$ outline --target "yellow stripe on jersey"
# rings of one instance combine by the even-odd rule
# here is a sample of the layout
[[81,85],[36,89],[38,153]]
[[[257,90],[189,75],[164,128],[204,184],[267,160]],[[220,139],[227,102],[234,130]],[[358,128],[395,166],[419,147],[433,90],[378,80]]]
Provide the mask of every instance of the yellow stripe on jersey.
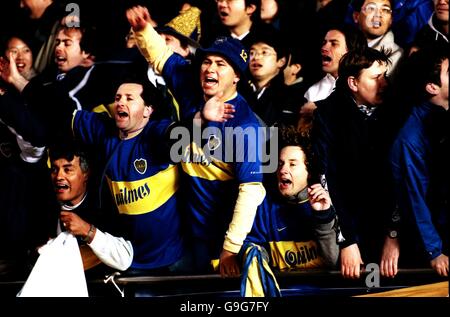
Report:
[[226,181],[234,179],[234,175],[233,170],[231,164],[220,161],[214,158],[213,157],[211,162],[205,155],[203,150],[194,143],[190,143],[192,144],[184,151],[186,151],[182,161],[182,167],[184,172],[193,177],[198,177],[203,179],[212,180]]
[[112,117],[113,111],[113,105],[115,104],[110,104],[106,106],[102,104],[100,104],[91,110],[92,112],[99,113],[107,113],[109,117]]
[[175,107],[177,118],[178,122],[180,119],[180,112],[179,105],[177,101],[170,90],[171,89],[167,89],[167,90],[171,97],[173,102],[174,107]]
[[209,166],[205,166],[199,163],[188,163],[182,162],[182,167],[184,172],[193,177],[197,177],[209,180],[215,180],[226,181],[230,180],[234,178],[228,171],[223,169],[222,167],[218,166],[213,162]]
[[119,182],[111,181],[108,177],[108,183],[119,211],[120,214],[138,215],[154,211],[161,206],[174,195],[178,188],[179,184],[179,173],[176,165],[169,165],[168,168],[148,178],[137,181],[123,182]]
[[[265,297],[264,290],[261,280],[260,272],[259,269],[259,265],[264,266],[264,263],[259,263],[257,257],[252,258],[248,269],[248,273],[246,281],[246,286],[245,297]],[[271,272],[270,266],[269,269]]]
[[[273,292],[280,294],[280,289],[273,272],[267,261],[267,257],[263,253],[263,248],[257,244],[250,243],[244,253],[244,261],[243,274],[247,269],[247,276],[245,290],[245,297],[263,297],[272,296]],[[259,263],[259,257],[263,261]],[[249,256],[253,257],[248,261]]]
[[318,251],[318,247],[315,241],[312,240],[308,241],[297,242],[291,241],[285,241],[269,242],[272,261],[273,261],[273,266],[277,267],[281,270],[296,269],[303,269],[323,267],[324,266],[324,262]]

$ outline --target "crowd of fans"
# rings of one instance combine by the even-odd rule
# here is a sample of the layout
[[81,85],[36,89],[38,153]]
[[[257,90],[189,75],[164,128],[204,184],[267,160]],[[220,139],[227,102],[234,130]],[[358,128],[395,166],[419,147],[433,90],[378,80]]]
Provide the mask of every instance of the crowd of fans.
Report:
[[[366,263],[379,263],[381,275],[394,278],[401,267],[432,267],[439,275],[448,276],[448,223],[450,188],[450,124],[448,106],[448,0],[324,0],[310,1],[270,0],[216,0],[166,1],[103,1],[98,4],[52,0],[26,0],[7,3],[0,26],[0,239],[0,280],[26,280],[41,246],[64,230],[78,237],[82,257],[94,256],[98,261],[85,267],[87,276],[122,271],[131,276],[211,273],[217,271],[224,277],[254,278],[255,263],[267,273],[312,268],[339,269],[345,278],[359,278]],[[242,295],[274,295],[265,283],[260,290],[246,290]]]

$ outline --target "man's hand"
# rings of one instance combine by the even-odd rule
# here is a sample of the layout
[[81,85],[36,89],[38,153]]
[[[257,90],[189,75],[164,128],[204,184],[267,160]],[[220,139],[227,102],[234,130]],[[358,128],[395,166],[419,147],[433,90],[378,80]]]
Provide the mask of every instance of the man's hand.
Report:
[[151,24],[152,20],[149,13],[147,8],[140,6],[136,6],[127,10],[126,13],[127,18],[133,30],[133,31],[137,32],[143,30],[147,24],[147,22]]
[[308,188],[308,192],[310,203],[313,209],[317,211],[320,211],[329,209],[331,205],[331,199],[328,192],[323,188],[321,184],[313,184]]
[[449,260],[448,256],[442,254],[430,261],[431,266],[439,275],[444,276],[448,276],[449,268]]
[[306,102],[300,109],[300,115],[303,116],[311,116],[313,112],[317,107],[315,103],[313,102]]
[[20,74],[17,68],[13,53],[10,52],[8,57],[9,61],[0,56],[0,75],[3,80],[8,83],[14,85],[19,92],[22,92],[24,88],[28,83],[29,81]]
[[238,277],[240,274],[240,270],[239,265],[237,259],[237,254],[231,252],[224,249],[223,249],[220,256],[220,264],[219,262],[220,273],[222,277]]
[[340,250],[341,262],[341,273],[344,278],[350,278],[355,279],[360,277],[360,270],[361,272],[360,266],[364,264],[361,257],[358,245],[354,243]]
[[206,103],[202,111],[202,118],[209,121],[216,122],[225,122],[229,119],[234,117],[233,114],[235,110],[233,105],[221,101],[221,97],[223,96],[223,92],[222,92],[210,98]]
[[90,224],[86,222],[82,219],[76,214],[72,212],[66,211],[61,211],[60,215],[60,219],[64,226],[65,230],[73,234],[74,235],[79,236],[86,237],[88,233],[90,228]]
[[382,276],[389,277],[394,277],[398,272],[398,261],[400,250],[399,242],[397,238],[386,237],[383,247],[380,265],[380,272]]

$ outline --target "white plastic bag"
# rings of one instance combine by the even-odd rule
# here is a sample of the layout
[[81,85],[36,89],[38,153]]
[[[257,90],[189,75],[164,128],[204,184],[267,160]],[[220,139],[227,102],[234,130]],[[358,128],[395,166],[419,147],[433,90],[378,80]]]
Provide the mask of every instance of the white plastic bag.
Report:
[[61,232],[55,239],[51,240],[39,250],[40,255],[21,291],[16,295],[19,297],[88,297],[87,285],[80,253],[77,240],[71,233]]

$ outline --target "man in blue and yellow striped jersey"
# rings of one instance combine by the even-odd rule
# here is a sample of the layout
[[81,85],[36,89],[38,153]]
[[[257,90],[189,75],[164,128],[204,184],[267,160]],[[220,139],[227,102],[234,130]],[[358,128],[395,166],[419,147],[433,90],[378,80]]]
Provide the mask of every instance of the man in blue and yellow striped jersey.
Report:
[[[217,39],[208,49],[197,49],[196,61],[201,64],[199,73],[187,62],[168,48],[164,41],[148,22],[149,16],[148,10],[140,6],[127,10],[127,17],[135,33],[138,45],[143,55],[156,71],[161,73],[180,105],[181,117],[188,118],[201,109],[206,102],[214,98],[233,105],[235,109],[234,118],[222,123],[208,123],[202,126],[201,138],[193,138],[182,147],[183,154],[182,163],[184,187],[188,208],[188,222],[197,268],[202,271],[207,270],[210,261],[218,258],[221,276],[237,276],[240,270],[236,256],[253,223],[257,207],[266,195],[262,182],[261,153],[263,138],[259,138],[260,124],[245,100],[237,91],[237,84],[244,74],[248,64],[248,53],[238,40],[225,37]],[[201,89],[195,77],[199,74]]]

